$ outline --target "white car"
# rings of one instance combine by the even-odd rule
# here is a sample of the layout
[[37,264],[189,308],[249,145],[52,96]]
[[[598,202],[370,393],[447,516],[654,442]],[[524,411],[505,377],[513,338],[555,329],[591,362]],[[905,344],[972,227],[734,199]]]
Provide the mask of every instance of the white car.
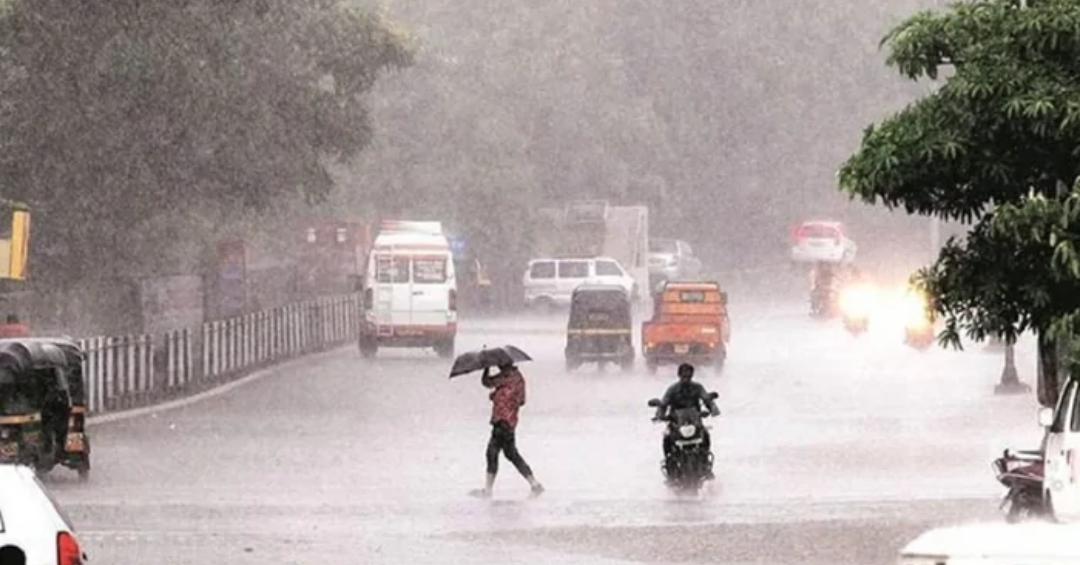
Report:
[[1039,423],[1047,429],[1044,444],[1044,495],[1057,521],[1068,523],[1080,523],[1080,382],[1071,379],[1063,386],[1055,409],[1044,408],[1039,411]]
[[569,306],[574,289],[583,284],[595,284],[621,286],[635,300],[639,292],[636,281],[617,260],[609,257],[596,257],[594,258],[565,258],[535,259],[529,262],[523,277],[524,300],[527,307],[545,310]]
[[0,464],[0,557],[9,552],[22,553],[28,565],[82,565],[87,559],[75,534],[70,521],[44,485],[38,479],[32,469],[23,465]]
[[854,262],[857,249],[855,242],[846,235],[843,223],[831,221],[806,221],[795,229],[792,235],[793,243],[791,250],[791,260],[800,263],[815,263],[819,262],[836,263],[850,263]]
[[899,565],[1046,565],[1052,564],[1080,563],[1080,530],[1079,526],[1032,522],[1013,524],[1001,522],[938,528],[925,532],[909,543],[901,550],[898,561]]

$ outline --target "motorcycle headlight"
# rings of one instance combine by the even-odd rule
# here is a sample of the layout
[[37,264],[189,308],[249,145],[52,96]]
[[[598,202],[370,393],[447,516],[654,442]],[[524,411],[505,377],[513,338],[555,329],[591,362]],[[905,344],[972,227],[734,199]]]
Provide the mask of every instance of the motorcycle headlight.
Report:
[[696,430],[696,426],[692,425],[684,425],[679,428],[679,432],[682,437],[686,438],[690,438],[695,434]]
[[866,315],[870,311],[874,298],[869,288],[862,286],[856,286],[844,290],[839,297],[839,302],[840,308],[845,315],[851,317],[860,317]]

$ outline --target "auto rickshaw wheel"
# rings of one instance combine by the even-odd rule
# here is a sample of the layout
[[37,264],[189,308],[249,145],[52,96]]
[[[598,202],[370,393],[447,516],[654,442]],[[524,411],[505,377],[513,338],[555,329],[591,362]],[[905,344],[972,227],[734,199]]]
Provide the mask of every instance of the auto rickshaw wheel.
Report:
[[363,358],[372,358],[376,356],[378,349],[378,345],[374,340],[370,340],[362,337],[359,342],[359,349]]
[[79,481],[86,482],[89,478],[91,466],[90,459],[91,448],[89,438],[84,438],[84,449],[82,459],[76,469]]
[[550,315],[554,313],[556,309],[556,306],[553,300],[548,297],[544,296],[536,299],[534,306],[539,313],[545,315]]
[[619,364],[621,368],[624,372],[629,372],[633,370],[634,366],[634,359],[631,355],[627,357],[622,359]]
[[567,372],[573,372],[582,365],[581,361],[573,357],[567,356],[565,360],[565,368]]
[[34,466],[34,471],[36,475],[39,479],[43,479],[51,472],[55,465],[56,464],[44,464],[40,462],[36,462]]
[[436,344],[434,348],[436,352],[440,358],[452,358],[454,355],[455,346],[453,340],[449,341],[446,341]]
[[726,350],[720,350],[717,355],[714,359],[712,364],[714,369],[717,374],[722,373],[726,362]]

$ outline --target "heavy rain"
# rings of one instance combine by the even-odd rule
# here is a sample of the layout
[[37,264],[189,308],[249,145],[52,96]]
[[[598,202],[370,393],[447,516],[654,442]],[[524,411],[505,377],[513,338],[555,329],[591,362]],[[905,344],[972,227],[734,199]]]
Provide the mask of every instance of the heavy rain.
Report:
[[[683,563],[876,565],[893,562],[922,534],[946,526],[1075,520],[1080,514],[1080,475],[1070,472],[1080,435],[1080,394],[1074,381],[1080,297],[1080,207],[1076,78],[1055,61],[1080,55],[1079,4],[1062,0],[803,2],[597,0],[590,2],[252,0],[116,1],[0,0],[0,368],[0,547],[16,545],[32,564],[169,564]],[[7,466],[28,467],[46,494],[37,510],[13,495]],[[1029,450],[1033,468],[993,468],[1006,450]],[[976,533],[970,555],[995,536]]]

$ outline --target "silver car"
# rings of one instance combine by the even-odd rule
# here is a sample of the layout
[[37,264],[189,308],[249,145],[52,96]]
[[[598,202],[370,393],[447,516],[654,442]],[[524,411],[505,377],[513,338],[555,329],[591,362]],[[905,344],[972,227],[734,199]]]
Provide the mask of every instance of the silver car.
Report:
[[650,284],[654,289],[661,281],[694,279],[700,275],[702,264],[694,255],[690,246],[684,241],[676,239],[662,238],[652,238],[649,242],[649,264]]

